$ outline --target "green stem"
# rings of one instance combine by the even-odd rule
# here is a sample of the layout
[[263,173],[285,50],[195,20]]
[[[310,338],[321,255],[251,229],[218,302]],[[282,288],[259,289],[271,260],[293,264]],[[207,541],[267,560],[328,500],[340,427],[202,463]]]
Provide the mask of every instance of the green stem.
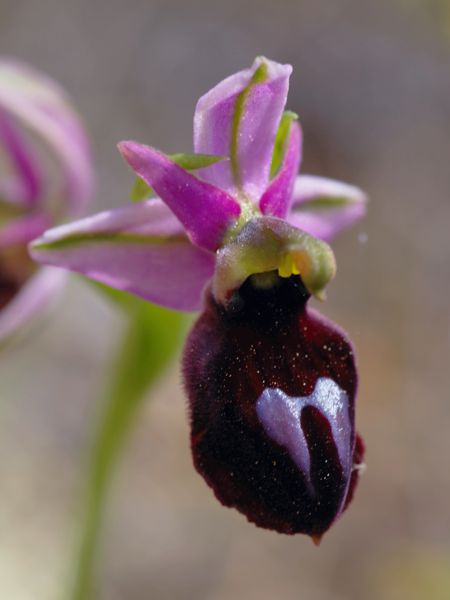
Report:
[[94,581],[103,517],[108,495],[121,454],[146,392],[155,381],[179,346],[180,336],[183,326],[183,319],[182,315],[127,297],[123,304],[130,317],[123,343],[116,358],[110,384],[108,388],[107,399],[91,451],[81,535],[76,557],[70,600],[92,600],[94,596]]

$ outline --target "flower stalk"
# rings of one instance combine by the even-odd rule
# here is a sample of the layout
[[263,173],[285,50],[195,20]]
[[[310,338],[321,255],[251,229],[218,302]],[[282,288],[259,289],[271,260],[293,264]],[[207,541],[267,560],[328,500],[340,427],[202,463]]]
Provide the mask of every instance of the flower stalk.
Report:
[[152,305],[122,293],[101,286],[100,290],[123,311],[127,320],[125,332],[112,366],[110,376],[88,460],[88,474],[84,496],[79,532],[70,585],[70,600],[90,600],[96,598],[96,573],[102,529],[110,491],[119,466],[123,451],[148,391],[161,375],[178,349],[184,327],[184,315]]

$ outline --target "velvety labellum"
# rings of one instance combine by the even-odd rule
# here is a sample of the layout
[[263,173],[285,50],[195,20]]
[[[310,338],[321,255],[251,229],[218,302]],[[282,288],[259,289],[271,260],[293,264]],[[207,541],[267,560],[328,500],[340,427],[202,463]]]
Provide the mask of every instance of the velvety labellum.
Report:
[[216,303],[211,294],[207,293],[205,308],[189,336],[184,353],[184,376],[190,404],[192,452],[195,466],[223,504],[237,509],[256,525],[289,534],[306,533],[318,539],[342,512],[352,495],[359,473],[354,467],[362,461],[363,447],[354,430],[354,408],[357,380],[352,347],[342,331],[307,306],[309,296],[298,275],[285,279],[273,275],[271,286],[260,288],[255,278],[249,278],[234,295],[226,308]]

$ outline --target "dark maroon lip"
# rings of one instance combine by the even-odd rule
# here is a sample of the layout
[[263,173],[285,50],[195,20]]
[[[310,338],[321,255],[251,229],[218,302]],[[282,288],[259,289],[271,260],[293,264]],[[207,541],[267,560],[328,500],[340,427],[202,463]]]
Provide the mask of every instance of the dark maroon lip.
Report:
[[[236,292],[226,308],[219,306],[208,293],[204,311],[194,326],[185,346],[183,369],[191,416],[191,442],[194,464],[221,502],[240,511],[255,525],[289,534],[304,533],[319,538],[341,514],[353,494],[357,479],[352,464],[362,460],[362,444],[355,446],[354,407],[357,384],[357,376],[351,343],[340,330],[307,307],[308,294],[298,276],[292,276],[267,289],[259,289],[249,280]],[[326,410],[325,397],[319,397],[314,405],[306,403],[298,413],[299,423],[295,419],[280,424],[274,436],[270,421],[282,418],[275,410],[263,424],[257,413],[258,398],[271,389],[286,395],[288,405],[312,394],[319,381],[330,381],[348,402],[339,409],[345,417],[342,428],[337,427],[332,412]],[[303,447],[303,460],[296,458],[296,444]],[[297,438],[287,442],[295,428]]]

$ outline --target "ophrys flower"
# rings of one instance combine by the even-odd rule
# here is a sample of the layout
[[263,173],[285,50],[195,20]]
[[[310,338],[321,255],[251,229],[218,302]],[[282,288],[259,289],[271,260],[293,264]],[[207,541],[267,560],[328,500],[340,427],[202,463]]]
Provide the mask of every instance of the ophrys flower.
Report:
[[306,533],[318,539],[341,513],[353,494],[363,447],[355,435],[354,414],[357,380],[352,347],[344,333],[306,306],[311,294],[323,299],[324,289],[335,273],[335,259],[327,240],[364,214],[365,196],[358,188],[328,179],[297,174],[301,155],[301,131],[294,113],[283,113],[292,68],[258,57],[252,67],[227,78],[199,100],[194,117],[194,151],[192,155],[169,155],[135,142],[122,142],[118,148],[140,178],[139,188],[150,195],[149,185],[158,196],[48,231],[32,245],[32,253],[37,261],[66,268],[173,309],[189,311],[203,310],[186,343],[183,368],[191,412],[193,457],[196,467],[224,504],[235,507],[258,525],[287,533]]

